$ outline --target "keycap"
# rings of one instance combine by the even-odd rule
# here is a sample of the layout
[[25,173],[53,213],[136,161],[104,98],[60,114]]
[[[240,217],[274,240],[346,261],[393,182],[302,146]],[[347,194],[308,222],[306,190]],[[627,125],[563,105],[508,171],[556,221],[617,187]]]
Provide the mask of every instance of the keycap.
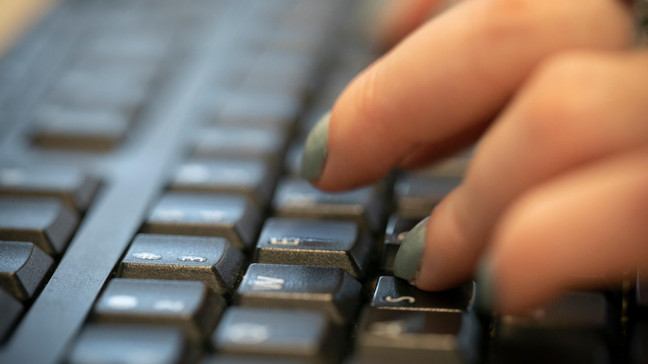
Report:
[[71,208],[81,212],[85,211],[89,206],[99,187],[99,181],[92,177],[82,174],[78,169],[60,166],[40,166],[38,167],[6,167],[0,168],[0,195],[26,197],[52,197],[57,198]]
[[77,214],[55,199],[47,198],[18,198],[0,197],[0,239],[10,241],[21,241],[32,242],[49,255],[57,255],[63,252],[76,228],[79,221]]
[[341,326],[352,319],[358,307],[361,289],[361,285],[347,273],[341,269],[332,267],[322,267],[264,264],[255,263],[250,265],[237,291],[237,301],[241,306],[254,307],[315,309],[326,313],[333,322]]
[[274,162],[282,156],[285,143],[285,137],[282,132],[275,130],[263,128],[225,126],[213,126],[200,131],[195,142],[193,153],[194,157],[210,158],[217,157],[250,158],[258,158],[269,161]]
[[23,311],[23,306],[19,301],[7,292],[0,288],[0,312],[3,312],[0,316],[0,343],[4,341],[9,335],[21,315]]
[[431,311],[436,312],[467,311],[472,305],[476,291],[475,284],[471,282],[446,291],[434,292],[422,291],[403,280],[392,276],[383,276],[379,278],[370,306],[375,308],[408,311]]
[[389,275],[393,275],[393,265],[396,254],[407,234],[421,219],[403,218],[396,214],[392,214],[388,220],[385,233],[381,263],[381,269],[384,274]]
[[52,267],[53,259],[32,243],[25,242],[5,241],[0,241],[0,287],[10,293],[20,301],[26,301],[32,298],[37,290],[41,285]]
[[297,142],[290,146],[286,154],[284,165],[284,169],[288,175],[293,176],[298,176],[301,166],[301,160],[303,152],[303,142]]
[[274,188],[275,176],[266,163],[257,159],[195,159],[182,164],[176,172],[170,185],[170,189],[178,191],[213,193],[241,193],[262,205],[267,203]]
[[129,324],[143,324],[167,326],[171,325],[181,328],[190,340],[195,341],[207,335],[214,329],[225,306],[225,301],[223,297],[215,294],[202,282],[190,281],[177,281],[126,279],[115,278],[110,281],[95,306],[93,318],[95,322],[106,323]]
[[92,151],[107,151],[113,148],[124,139],[129,129],[129,120],[127,116],[118,110],[94,109],[71,109],[51,106],[42,108],[37,114],[34,127],[33,140],[36,145],[47,148],[76,149]]
[[273,202],[273,206],[276,216],[282,217],[342,220],[346,219],[358,222],[370,231],[377,232],[382,220],[383,194],[380,187],[367,187],[340,193],[326,193],[315,188],[307,181],[294,178],[284,178],[278,183]]
[[367,275],[372,252],[372,241],[363,234],[356,223],[348,221],[319,221],[295,219],[271,218],[266,220],[258,241],[256,251],[256,261],[262,263],[303,265],[310,266],[331,266],[341,268],[357,279],[362,279]]
[[398,178],[394,188],[394,193],[397,206],[397,213],[403,217],[412,218],[423,218],[429,215],[433,208],[452,190],[460,184],[460,178],[445,178],[439,177],[433,178],[415,174],[407,174]]
[[167,192],[155,205],[143,227],[143,232],[158,234],[193,235],[223,237],[240,249],[246,249],[251,246],[259,225],[260,212],[253,204],[242,195],[228,194],[207,194],[197,193]]
[[67,363],[72,364],[139,364],[143,363],[158,364],[179,364],[184,363],[187,349],[182,331],[174,327],[134,325],[124,325],[90,324],[82,330],[70,353]]
[[604,294],[596,293],[572,292],[547,307],[535,310],[526,316],[504,315],[496,321],[495,335],[492,342],[491,359],[497,363],[545,363],[549,361],[553,363],[606,363],[609,357],[606,341],[606,327],[608,323],[608,307]]
[[289,94],[280,92],[261,92],[261,89],[254,92],[244,92],[240,91],[227,93],[224,97],[226,98],[223,105],[216,110],[209,110],[206,116],[207,122],[215,124],[225,125],[255,127],[268,127],[283,131],[288,130],[295,121],[300,109],[300,100]]
[[242,253],[231,245],[226,239],[218,238],[170,235],[138,234],[134,240],[121,263],[119,272],[122,277],[129,278],[178,280],[189,280],[202,281],[219,294],[225,295],[233,290],[242,272],[243,257]]
[[214,346],[218,352],[232,356],[244,356],[266,360],[298,360],[309,363],[323,362],[325,358],[331,354],[329,344],[331,329],[325,315],[317,312],[291,309],[286,310],[239,307],[233,307],[226,311],[212,339]]
[[478,333],[480,332],[478,322],[471,313],[451,312],[407,311],[367,308],[363,313],[358,330],[356,346],[356,355],[361,363],[474,363],[478,355],[479,340]]
[[148,90],[147,85],[129,77],[129,73],[90,72],[77,71],[68,73],[56,85],[48,97],[48,102],[65,107],[95,109],[116,110],[132,117],[138,108],[145,100]]

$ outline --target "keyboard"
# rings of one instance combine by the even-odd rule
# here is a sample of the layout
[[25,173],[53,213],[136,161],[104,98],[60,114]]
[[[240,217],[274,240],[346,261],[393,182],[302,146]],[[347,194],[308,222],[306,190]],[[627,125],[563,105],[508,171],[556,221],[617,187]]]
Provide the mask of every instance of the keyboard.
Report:
[[372,186],[337,194],[323,193],[297,177],[301,148],[309,130],[353,77],[379,55],[363,32],[366,2],[299,0],[67,0],[58,5],[0,61],[0,363],[68,364],[248,363],[648,363],[648,270],[628,274],[624,282],[598,291],[572,291],[553,304],[521,316],[483,314],[474,308],[478,286],[472,281],[445,292],[423,292],[392,275],[393,258],[406,233],[459,183],[470,157],[466,152],[419,172],[396,172]]

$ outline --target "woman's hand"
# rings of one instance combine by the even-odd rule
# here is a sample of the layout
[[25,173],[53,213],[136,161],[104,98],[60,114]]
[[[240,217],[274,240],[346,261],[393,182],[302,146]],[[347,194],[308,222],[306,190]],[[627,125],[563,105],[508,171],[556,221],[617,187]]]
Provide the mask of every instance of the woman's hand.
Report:
[[[305,148],[303,174],[319,188],[330,191],[344,190],[379,180],[394,168],[420,166],[466,146],[482,136],[462,184],[436,207],[430,217],[409,233],[395,260],[395,274],[426,290],[443,290],[471,278],[479,264],[480,296],[503,312],[516,313],[550,300],[564,290],[582,285],[582,276],[614,278],[648,260],[648,56],[648,52],[632,48],[636,33],[629,5],[619,0],[465,0],[422,26],[357,77],[337,100],[330,116],[319,123],[309,137]],[[440,1],[411,0],[404,2],[426,14],[442,7]],[[398,38],[398,30],[384,35],[386,42]],[[403,22],[413,27],[425,18],[413,18]]]

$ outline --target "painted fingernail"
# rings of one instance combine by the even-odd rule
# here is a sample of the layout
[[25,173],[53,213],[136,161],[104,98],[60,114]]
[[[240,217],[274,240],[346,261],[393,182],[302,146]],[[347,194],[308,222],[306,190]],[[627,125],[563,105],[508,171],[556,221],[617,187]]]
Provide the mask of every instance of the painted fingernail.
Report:
[[425,244],[425,239],[427,223],[429,218],[425,218],[414,227],[407,234],[395,256],[393,268],[395,276],[406,280],[413,284],[420,267],[423,252]]
[[476,276],[477,291],[475,299],[475,309],[480,313],[490,314],[495,309],[495,296],[493,274],[493,268],[491,260],[487,258],[483,258],[477,265]]
[[305,143],[301,162],[300,175],[303,178],[310,180],[315,180],[319,178],[323,170],[324,165],[328,150],[328,132],[329,128],[330,112],[328,112],[322,116],[308,136]]

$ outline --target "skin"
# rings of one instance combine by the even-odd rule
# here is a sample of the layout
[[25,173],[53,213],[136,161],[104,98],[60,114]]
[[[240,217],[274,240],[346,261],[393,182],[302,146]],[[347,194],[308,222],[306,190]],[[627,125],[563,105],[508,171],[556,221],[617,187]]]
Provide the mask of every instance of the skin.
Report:
[[635,27],[629,4],[618,0],[466,0],[428,20],[428,15],[445,7],[443,0],[395,0],[381,22],[384,45],[398,44],[355,79],[335,102],[330,119],[327,156],[321,176],[313,183],[327,192],[349,189],[379,180],[394,168],[422,166],[480,139],[463,183],[436,207],[428,218],[422,262],[414,285],[427,290],[444,290],[472,277],[479,262],[487,261],[497,310],[515,314],[550,301],[566,290],[614,280],[648,262],[647,225],[644,220],[648,213],[648,107],[648,51],[634,47]]

